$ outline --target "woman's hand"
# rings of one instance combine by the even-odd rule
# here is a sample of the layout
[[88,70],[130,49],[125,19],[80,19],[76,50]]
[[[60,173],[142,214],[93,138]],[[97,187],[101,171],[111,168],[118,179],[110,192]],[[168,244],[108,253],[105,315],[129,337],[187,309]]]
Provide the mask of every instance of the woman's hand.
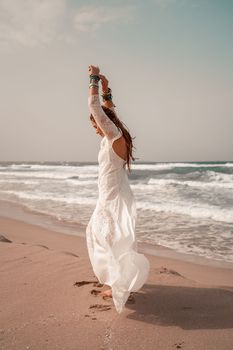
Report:
[[100,74],[99,76],[101,80],[102,88],[103,92],[107,92],[108,90],[108,82],[107,78],[103,75]]
[[90,65],[89,65],[88,69],[89,75],[99,75],[100,70],[98,66]]

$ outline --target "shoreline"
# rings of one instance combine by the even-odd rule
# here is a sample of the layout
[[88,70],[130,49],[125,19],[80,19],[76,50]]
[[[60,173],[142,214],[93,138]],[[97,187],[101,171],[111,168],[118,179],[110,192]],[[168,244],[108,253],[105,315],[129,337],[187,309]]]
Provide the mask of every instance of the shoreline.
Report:
[[[150,263],[150,271],[148,279],[141,289],[135,293],[133,301],[126,303],[125,308],[121,314],[117,313],[112,300],[104,300],[98,295],[92,293],[97,290],[105,290],[107,286],[98,286],[88,255],[85,238],[81,235],[83,226],[73,235],[64,233],[20,220],[20,212],[17,219],[4,216],[1,210],[0,221],[0,234],[11,242],[0,240],[0,268],[1,278],[0,299],[1,303],[0,332],[0,348],[6,350],[19,350],[28,349],[39,350],[64,349],[68,350],[93,348],[97,350],[130,350],[134,348],[138,350],[150,349],[168,350],[180,348],[186,350],[196,349],[231,350],[233,341],[233,269],[199,264],[167,257],[145,254]],[[5,208],[11,217],[16,209]],[[78,286],[77,282],[85,281],[84,285]],[[63,229],[62,222],[59,230]]]
[[[6,200],[0,200],[0,218],[3,217],[11,219],[16,219],[23,222],[33,224],[53,231],[62,233],[64,234],[77,236],[85,239],[85,232],[86,226],[81,224],[75,223],[70,223],[64,220],[59,220],[52,216],[48,214],[38,212],[28,208],[26,205],[13,202]],[[138,242],[138,248],[139,252],[150,255],[158,257],[169,258],[188,262],[196,264],[216,267],[233,269],[233,263],[221,260],[218,260],[197,255],[189,253],[184,253],[178,252],[168,247],[156,244],[151,244],[144,242]]]

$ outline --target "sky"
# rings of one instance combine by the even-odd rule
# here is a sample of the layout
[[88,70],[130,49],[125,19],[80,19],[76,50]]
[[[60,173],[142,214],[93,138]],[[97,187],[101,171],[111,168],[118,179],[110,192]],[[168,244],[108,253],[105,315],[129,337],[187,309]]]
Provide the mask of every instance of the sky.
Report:
[[134,143],[134,156],[138,162],[155,161],[161,162],[172,161],[210,161],[233,160],[233,0],[227,0],[117,0],[88,1],[64,0],[0,0],[0,161],[75,161],[96,162],[102,136],[97,135],[90,121],[87,101],[89,80],[88,69],[89,64],[97,65],[109,81],[118,116],[128,128]]

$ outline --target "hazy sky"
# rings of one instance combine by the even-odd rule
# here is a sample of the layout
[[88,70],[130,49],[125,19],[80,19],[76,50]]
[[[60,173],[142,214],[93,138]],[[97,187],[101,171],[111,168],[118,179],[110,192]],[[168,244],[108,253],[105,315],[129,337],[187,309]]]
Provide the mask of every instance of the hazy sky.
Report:
[[136,149],[134,155],[138,161],[164,161],[233,160],[233,0],[163,0],[125,1],[31,0],[0,0],[0,160],[45,161],[57,160],[66,161],[96,161],[101,137],[96,134],[90,122],[87,103],[89,79],[88,74],[88,64],[98,65],[109,81],[118,115],[128,127],[134,139]]

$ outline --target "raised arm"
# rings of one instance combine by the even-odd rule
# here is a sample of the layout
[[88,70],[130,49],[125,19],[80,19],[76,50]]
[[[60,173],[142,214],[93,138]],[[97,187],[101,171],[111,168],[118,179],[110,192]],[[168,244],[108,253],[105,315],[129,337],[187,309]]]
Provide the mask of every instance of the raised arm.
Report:
[[115,108],[116,107],[112,101],[112,91],[108,86],[108,81],[104,75],[100,75],[100,77],[102,85],[102,89],[103,105],[108,108],[109,108],[117,115]]
[[[89,66],[90,83],[89,88],[88,105],[90,113],[92,114],[95,119],[96,122],[103,132],[108,139],[111,140],[116,137],[119,133],[120,132],[118,128],[117,127],[106,114],[102,108],[100,103],[99,94],[99,79],[100,81],[99,72],[99,67]],[[114,108],[114,105],[108,108]]]
[[107,107],[108,108],[113,109],[115,112],[114,107],[116,107],[112,101],[112,97],[111,90],[109,87],[109,83],[107,79],[104,75],[100,74],[100,80],[102,85],[102,89],[103,105]]

